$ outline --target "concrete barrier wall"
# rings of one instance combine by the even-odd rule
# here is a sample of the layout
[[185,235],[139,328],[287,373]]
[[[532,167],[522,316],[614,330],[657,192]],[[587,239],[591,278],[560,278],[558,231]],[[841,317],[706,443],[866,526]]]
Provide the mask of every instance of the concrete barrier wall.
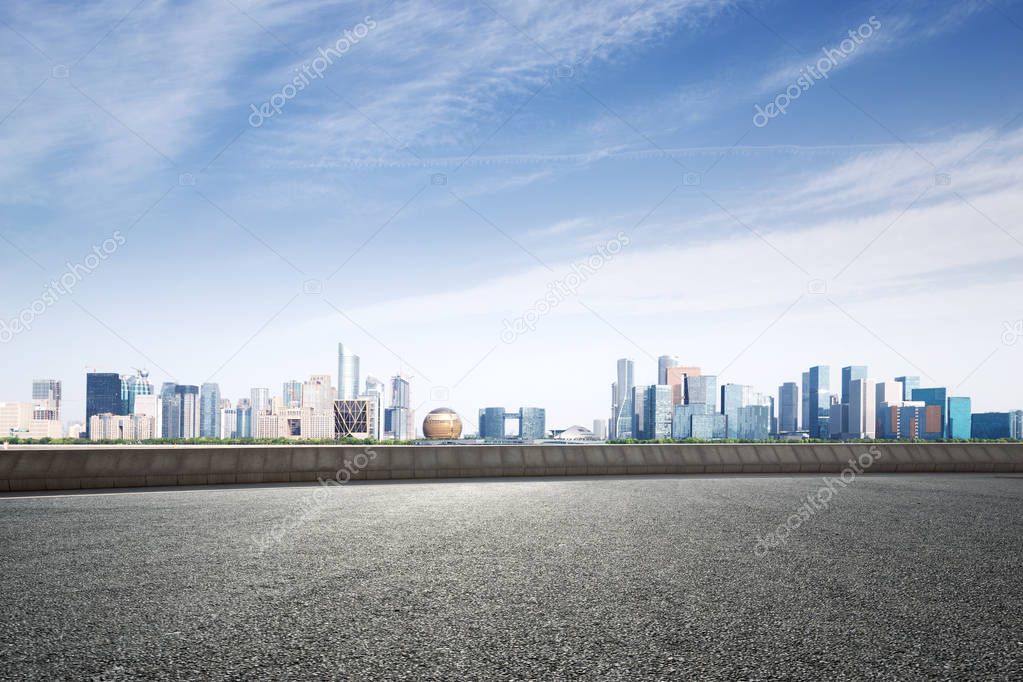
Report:
[[854,459],[868,472],[1023,472],[1023,443],[794,444],[709,444],[530,446],[230,446],[16,446],[0,451],[0,492],[159,486],[183,486],[328,480],[432,479],[468,477],[672,474],[840,473]]

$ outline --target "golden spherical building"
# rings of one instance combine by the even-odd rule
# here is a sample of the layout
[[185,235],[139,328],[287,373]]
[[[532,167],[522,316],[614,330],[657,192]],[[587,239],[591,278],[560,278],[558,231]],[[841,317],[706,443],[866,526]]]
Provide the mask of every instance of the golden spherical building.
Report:
[[423,423],[423,433],[426,438],[435,440],[456,439],[461,437],[462,429],[462,423],[460,417],[452,410],[448,408],[436,408],[427,414]]

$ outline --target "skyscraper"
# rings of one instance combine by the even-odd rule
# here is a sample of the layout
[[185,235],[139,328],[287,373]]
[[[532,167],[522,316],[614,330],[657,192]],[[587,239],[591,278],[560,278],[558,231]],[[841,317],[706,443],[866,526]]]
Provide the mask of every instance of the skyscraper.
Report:
[[302,399],[303,383],[297,380],[284,381],[282,388],[282,394],[283,404],[285,408],[295,408],[303,406]]
[[199,436],[206,438],[221,438],[221,395],[218,383],[203,383],[201,387],[200,400],[200,419]]
[[876,427],[877,423],[876,402],[877,392],[874,381],[864,378],[853,378],[850,382],[848,390],[849,401],[845,412],[847,419],[847,424],[843,432],[844,437],[858,439],[868,438],[872,439],[876,437]]
[[907,401],[913,400],[913,390],[920,387],[920,376],[902,376],[895,378],[895,381],[902,385],[902,400]]
[[611,438],[623,439],[632,437],[633,429],[633,415],[634,363],[631,359],[624,358],[617,360],[617,380],[612,386]]
[[479,438],[490,440],[501,440],[505,438],[506,409],[502,407],[486,407],[479,410],[478,432]]
[[519,438],[524,441],[529,441],[542,440],[546,435],[546,426],[545,409],[534,407],[521,407],[519,411]]
[[154,389],[148,378],[148,371],[141,369],[137,369],[135,375],[121,375],[121,395],[124,414],[131,414],[135,413],[135,400],[137,396],[144,395],[153,395]]
[[928,440],[939,440],[947,438],[948,419],[947,414],[947,389],[942,387],[934,388],[913,388],[912,395],[912,401],[922,401],[925,407],[924,412],[924,423],[919,437]]
[[269,412],[271,408],[270,393],[269,388],[252,388],[250,391],[250,398],[253,420],[254,421],[256,415]]
[[800,426],[802,431],[808,431],[810,422],[810,372],[802,372],[801,380],[802,384],[801,401]]
[[161,388],[162,415],[163,419],[162,432],[164,438],[194,438],[198,436],[201,417],[200,410],[199,387],[192,385],[181,385],[166,381]]
[[646,439],[647,436],[644,430],[645,426],[646,406],[647,390],[648,386],[633,386],[632,396],[626,401],[631,407],[631,418],[630,435],[626,437],[641,440]]
[[706,406],[706,413],[710,414],[717,411],[717,379],[715,375],[687,375],[685,379],[685,404],[702,404]]
[[238,401],[235,409],[236,413],[236,424],[235,433],[237,438],[253,438],[253,432],[252,408],[250,399],[241,398]]
[[93,415],[108,413],[116,415],[124,414],[121,387],[121,376],[116,373],[100,373],[93,372],[87,373],[86,392],[86,421],[87,437],[91,437],[89,424]]
[[781,433],[793,433],[798,431],[799,389],[795,382],[785,382],[779,389],[779,404],[778,431]]
[[664,384],[659,384],[646,387],[643,405],[643,418],[642,437],[647,440],[666,439],[671,437],[672,431],[673,408],[671,387]]
[[808,376],[808,413],[809,421],[807,429],[811,438],[829,439],[831,431],[830,424],[830,407],[831,403],[830,384],[830,366],[814,366],[809,369]]
[[680,363],[678,356],[661,355],[658,359],[658,384],[668,384],[668,368],[678,367]]
[[55,379],[37,379],[32,382],[33,419],[40,420],[50,420],[59,421],[61,417],[60,409],[62,386],[60,381]]
[[383,433],[383,419],[379,417],[383,416],[385,404],[385,386],[383,382],[372,376],[367,376],[366,381],[366,385],[365,396],[376,401],[375,413],[378,417],[373,423],[376,430],[373,435],[374,439],[381,440]]
[[[884,403],[895,404],[903,401],[902,394],[902,387],[900,383],[893,381],[886,381],[882,382],[877,382],[875,386],[875,413],[877,422],[880,421],[882,411]],[[877,437],[882,437],[879,430],[877,430]]]
[[841,369],[841,402],[844,404],[850,404],[850,395],[851,381],[858,379],[866,379],[868,375],[868,368],[865,366],[848,366]]
[[360,391],[359,356],[347,351],[343,343],[338,343],[338,400],[353,400],[359,397]]
[[948,397],[948,424],[947,437],[951,439],[967,440],[971,438],[972,428],[972,406],[970,397]]
[[667,368],[666,373],[666,381],[660,383],[665,383],[672,388],[672,396],[673,404],[677,405],[686,403],[686,381],[688,377],[696,377],[701,375],[701,369],[698,367],[677,366]]
[[597,440],[605,440],[607,437],[607,427],[608,423],[606,419],[593,419],[593,428],[592,432]]
[[[853,427],[849,422],[850,408],[849,410],[851,382],[858,379],[866,379],[868,374],[868,368],[865,366],[847,366],[842,368],[841,373],[841,404],[846,406],[842,413],[843,419],[840,431],[843,434],[849,434],[855,431]],[[871,402],[873,402],[873,396],[871,396]]]

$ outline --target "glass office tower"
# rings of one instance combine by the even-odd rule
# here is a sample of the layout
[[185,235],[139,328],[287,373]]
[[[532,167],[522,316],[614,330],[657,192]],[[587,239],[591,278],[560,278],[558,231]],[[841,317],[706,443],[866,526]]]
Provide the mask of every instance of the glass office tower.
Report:
[[970,397],[949,397],[947,410],[948,420],[947,437],[951,439],[966,440],[971,439],[972,427],[972,408]]
[[108,413],[118,415],[125,414],[122,396],[121,376],[116,373],[87,373],[86,392],[86,429],[87,437],[91,437],[89,422],[94,415]]

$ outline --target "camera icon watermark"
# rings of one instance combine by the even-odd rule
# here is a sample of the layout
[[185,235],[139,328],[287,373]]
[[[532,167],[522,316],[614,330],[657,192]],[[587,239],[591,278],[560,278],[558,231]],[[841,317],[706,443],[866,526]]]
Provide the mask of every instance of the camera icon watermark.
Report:
[[699,186],[701,183],[701,174],[694,172],[686,172],[683,176],[683,186]]
[[569,64],[563,64],[557,66],[554,71],[555,78],[560,79],[568,79],[574,77],[575,73],[574,67]]
[[1004,329],[1002,335],[1002,340],[1005,345],[1011,346],[1016,344],[1020,338],[1023,338],[1023,319],[1012,322],[1005,321],[1003,324]]
[[430,179],[430,184],[434,186],[443,186],[447,184],[447,176],[442,173],[434,173]]
[[430,399],[434,402],[448,402],[450,399],[450,390],[444,386],[433,386],[430,391]]
[[318,279],[310,279],[303,282],[302,289],[303,293],[313,295],[317,295],[322,293],[322,281]]
[[827,284],[825,280],[821,279],[811,279],[807,285],[807,292],[812,295],[827,295]]
[[59,64],[52,67],[51,73],[52,77],[56,79],[65,79],[69,77],[69,67],[63,64]]
[[935,174],[934,181],[935,186],[951,186],[951,175],[946,173],[939,173]]
[[186,172],[180,174],[178,180],[178,184],[183,187],[192,187],[196,185],[196,178],[192,173]]

